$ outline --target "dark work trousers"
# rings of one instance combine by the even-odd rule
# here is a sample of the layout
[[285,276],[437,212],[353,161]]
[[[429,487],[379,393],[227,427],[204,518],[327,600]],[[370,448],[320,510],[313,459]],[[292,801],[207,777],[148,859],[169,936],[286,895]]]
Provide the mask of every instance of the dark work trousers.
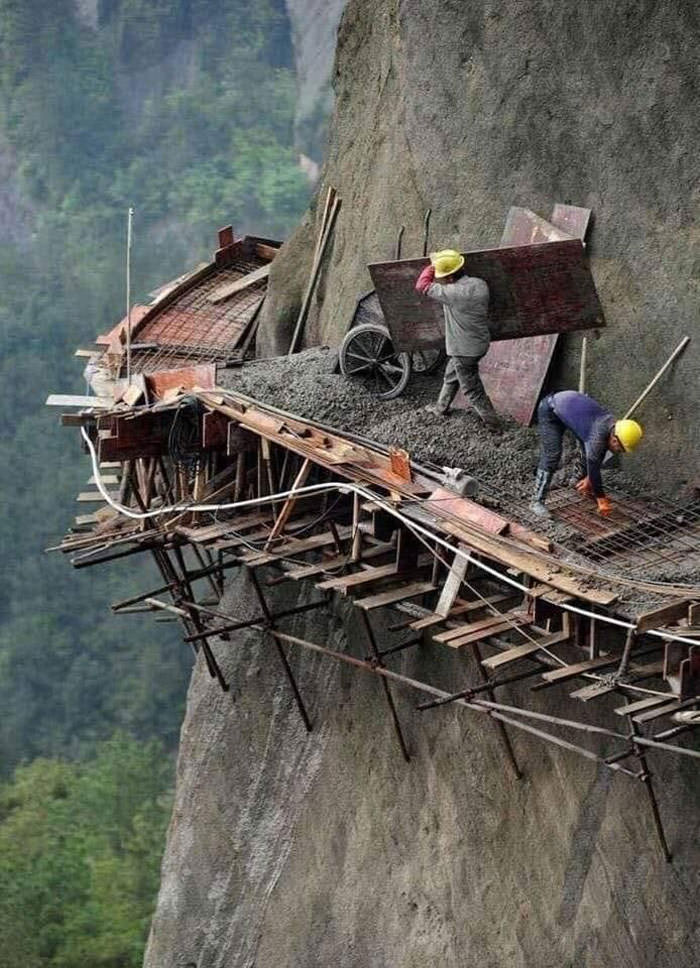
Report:
[[457,356],[449,356],[445,372],[443,384],[437,403],[438,408],[443,411],[447,411],[460,388],[467,400],[479,415],[496,413],[484,387],[479,372],[479,363],[484,354],[475,357]]
[[[568,429],[555,412],[551,403],[551,396],[542,399],[537,408],[538,426],[541,445],[540,459],[538,465],[538,469],[553,473],[558,468],[562,453],[562,445],[564,433]],[[582,443],[577,439],[578,448],[574,472],[578,480],[586,475],[586,456]]]

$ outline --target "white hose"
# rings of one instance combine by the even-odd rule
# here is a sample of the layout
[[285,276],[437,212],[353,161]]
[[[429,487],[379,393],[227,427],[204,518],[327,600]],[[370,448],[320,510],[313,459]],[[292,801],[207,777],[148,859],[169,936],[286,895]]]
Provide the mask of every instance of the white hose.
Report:
[[[82,426],[81,432],[90,453],[96,486],[107,503],[121,514],[133,519],[142,520],[170,513],[182,514],[187,511],[204,512],[213,512],[238,509],[266,504],[275,503],[292,496],[296,497],[333,490],[361,496],[379,506],[410,529],[437,543],[450,552],[472,563],[481,570],[527,595],[531,589],[479,560],[472,558],[470,553],[458,547],[404,515],[374,492],[358,484],[345,481],[333,481],[291,489],[271,495],[233,502],[216,504],[190,504],[174,505],[144,512],[137,512],[113,500],[102,483],[98,459],[93,443]],[[567,603],[562,603],[558,606],[566,611],[629,630],[637,628],[635,624],[599,613],[595,613]],[[680,642],[697,646],[699,641],[655,630],[650,630],[645,633],[668,641]]]

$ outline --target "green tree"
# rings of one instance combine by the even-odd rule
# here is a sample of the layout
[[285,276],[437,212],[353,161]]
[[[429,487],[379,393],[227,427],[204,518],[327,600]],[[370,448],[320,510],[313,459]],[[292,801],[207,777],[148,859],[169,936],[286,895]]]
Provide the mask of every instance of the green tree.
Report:
[[88,965],[104,968],[132,968],[140,965],[157,891],[159,868],[171,799],[172,764],[158,742],[138,743],[121,734],[100,747],[95,759],[80,765],[38,758],[30,766],[18,768],[12,781],[0,789],[0,936],[0,968],[83,968]]

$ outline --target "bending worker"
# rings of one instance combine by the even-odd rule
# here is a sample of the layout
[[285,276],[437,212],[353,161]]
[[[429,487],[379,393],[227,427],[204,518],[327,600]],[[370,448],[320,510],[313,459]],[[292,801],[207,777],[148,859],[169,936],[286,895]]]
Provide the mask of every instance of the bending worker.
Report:
[[427,408],[434,413],[445,416],[460,386],[466,398],[488,429],[494,432],[501,432],[501,422],[485,390],[479,374],[479,362],[488,350],[491,338],[488,323],[489,290],[486,281],[476,277],[469,277],[463,269],[465,258],[454,250],[447,249],[430,255],[430,264],[421,273],[415,285],[418,292],[441,303],[444,311],[446,352],[449,358],[445,372],[443,385],[437,403]]
[[538,424],[541,446],[540,458],[537,471],[534,498],[530,509],[540,515],[548,515],[544,502],[561,457],[564,432],[568,429],[577,437],[581,451],[582,471],[585,475],[575,486],[578,491],[596,500],[599,512],[604,515],[610,512],[612,505],[604,493],[601,476],[601,465],[607,450],[617,453],[631,452],[637,446],[643,434],[642,428],[636,421],[628,419],[618,420],[595,400],[583,393],[568,390],[555,393],[543,398],[538,407]]

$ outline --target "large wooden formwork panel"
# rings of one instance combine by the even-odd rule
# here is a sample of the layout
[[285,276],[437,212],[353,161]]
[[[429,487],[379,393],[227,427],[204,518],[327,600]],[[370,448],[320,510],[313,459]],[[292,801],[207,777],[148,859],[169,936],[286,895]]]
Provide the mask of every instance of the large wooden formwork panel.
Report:
[[[533,337],[494,342],[480,365],[481,377],[488,394],[498,412],[509,415],[525,426],[531,423],[556,348],[558,337],[557,333]],[[584,241],[591,215],[590,209],[570,205],[556,204],[548,222],[527,209],[513,206],[509,210],[500,245],[522,245],[560,241],[569,237]],[[460,392],[454,403],[455,408],[468,408],[469,404]]]
[[[604,323],[603,313],[585,257],[582,243],[576,239],[551,243],[491,249],[465,253],[465,269],[468,274],[484,279],[488,284],[491,296],[490,313],[493,340],[501,340],[602,327]],[[414,291],[415,281],[426,262],[425,258],[372,264],[369,268],[392,340],[399,351],[433,348],[441,345],[443,337],[442,305]]]

